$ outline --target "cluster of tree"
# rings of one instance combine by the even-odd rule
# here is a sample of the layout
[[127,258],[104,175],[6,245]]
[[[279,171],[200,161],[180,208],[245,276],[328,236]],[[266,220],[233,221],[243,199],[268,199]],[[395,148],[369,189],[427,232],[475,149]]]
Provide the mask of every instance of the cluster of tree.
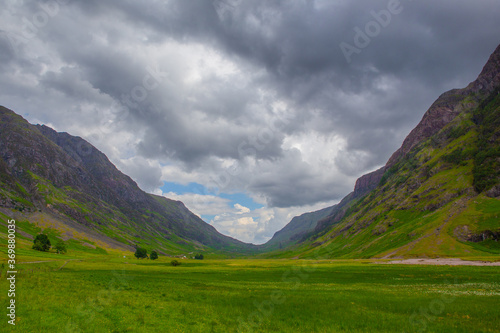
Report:
[[[146,249],[138,247],[137,249],[136,247],[135,257],[139,259],[148,258],[148,254]],[[149,254],[149,259],[153,260],[158,259],[158,254],[156,251],[152,251],[150,255]]]
[[[49,238],[46,234],[38,234],[34,239],[32,248],[36,250],[45,252],[49,251],[52,246],[52,245]],[[54,247],[58,254],[63,254],[67,252],[67,250],[66,245],[64,241],[59,239]]]
[[196,254],[194,258],[195,259],[201,260],[205,258],[204,257],[203,254]]

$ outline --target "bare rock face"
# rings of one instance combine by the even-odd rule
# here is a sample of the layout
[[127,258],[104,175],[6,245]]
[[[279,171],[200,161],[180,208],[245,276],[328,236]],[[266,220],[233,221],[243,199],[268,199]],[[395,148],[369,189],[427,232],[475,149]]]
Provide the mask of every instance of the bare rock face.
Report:
[[425,114],[420,122],[410,133],[404,141],[401,147],[394,153],[386,164],[386,168],[390,168],[402,157],[412,150],[419,143],[437,133],[463,111],[463,107],[460,102],[467,96],[474,94],[481,94],[488,95],[494,91],[500,84],[500,44],[495,51],[490,57],[478,78],[463,89],[455,89],[441,95]]
[[383,166],[382,168],[367,174],[357,179],[354,190],[354,198],[360,197],[366,194],[372,190],[377,187],[385,171]]
[[496,198],[500,197],[500,185],[496,185],[488,191],[486,193],[487,196],[491,198]]
[[466,89],[469,93],[491,93],[497,88],[500,83],[500,44],[490,57],[477,79],[469,85]]

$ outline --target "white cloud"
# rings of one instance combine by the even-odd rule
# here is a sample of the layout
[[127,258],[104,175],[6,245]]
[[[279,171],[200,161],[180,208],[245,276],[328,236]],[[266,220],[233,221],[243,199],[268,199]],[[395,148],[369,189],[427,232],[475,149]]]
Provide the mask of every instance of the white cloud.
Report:
[[233,207],[237,210],[237,214],[242,214],[251,212],[250,211],[250,209],[241,205],[237,203],[233,205],[235,206]]
[[211,195],[193,194],[195,193],[178,194],[171,192],[163,193],[164,196],[170,199],[175,200],[182,201],[188,209],[199,216],[206,215],[214,215],[219,214],[222,212],[230,212],[234,210],[229,204],[230,200],[215,196]]

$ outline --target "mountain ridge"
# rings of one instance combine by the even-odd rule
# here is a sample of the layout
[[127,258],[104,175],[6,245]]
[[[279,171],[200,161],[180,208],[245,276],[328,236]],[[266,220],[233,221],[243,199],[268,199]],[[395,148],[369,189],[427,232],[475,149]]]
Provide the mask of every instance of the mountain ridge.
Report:
[[[481,127],[473,122],[475,114],[482,111],[498,97],[498,90],[500,86],[500,44],[492,54],[476,79],[463,89],[454,89],[442,94],[423,115],[422,119],[404,140],[400,148],[393,153],[384,167],[360,177],[356,182],[355,190],[346,196],[336,207],[342,207],[332,210],[331,214],[317,221],[315,229],[300,241],[313,248],[320,248],[325,246],[336,248],[332,240],[341,237],[347,237],[352,234],[352,227],[359,226],[354,233],[358,233],[374,224],[374,219],[381,215],[381,211],[373,214],[372,218],[367,219],[370,209],[363,209],[360,205],[376,198],[375,192],[379,192],[390,179],[396,177],[402,168],[417,169],[419,165],[424,159],[417,162],[414,158],[419,147],[428,141],[441,141],[429,143],[441,149],[446,149],[445,143],[452,144],[451,139],[443,136],[450,135],[460,138],[466,135],[468,131],[481,131]],[[477,170],[481,164],[476,162],[476,157],[481,155],[479,148],[472,152],[460,154],[458,148],[444,156],[444,160],[454,163],[461,158],[473,159],[468,171],[472,179],[469,186],[462,191],[474,191],[476,180]],[[496,182],[484,195],[494,198],[500,195],[499,177],[490,179],[490,184]],[[430,203],[422,208],[431,208],[437,210],[444,206],[460,195],[450,193],[451,197],[439,203]],[[383,235],[395,222],[389,223],[372,231],[374,235]],[[418,176],[406,175],[400,177],[392,190]],[[424,165],[426,169],[419,171],[431,177],[433,173],[433,165]],[[422,185],[420,179],[412,184],[408,192],[417,190]],[[330,255],[349,255],[345,250],[330,251]],[[494,150],[493,145],[491,156],[485,158],[491,160],[500,156],[499,152]],[[485,233],[498,240],[497,232],[493,230],[487,230]],[[476,145],[475,138],[469,138],[465,140],[469,146]],[[294,253],[308,253],[307,247],[303,246]],[[488,171],[499,174],[498,163]],[[357,191],[365,182],[368,186],[366,191]],[[348,248],[350,244],[343,242],[343,249]],[[500,132],[499,127],[493,127],[492,131]],[[472,239],[477,237],[469,234],[466,238]],[[458,123],[456,127],[447,128],[454,123]],[[431,188],[425,191],[431,192],[437,190]],[[431,159],[432,155],[428,155],[425,159]],[[372,206],[371,210],[376,210],[376,206]],[[360,222],[352,217],[356,215]],[[300,247],[300,244],[295,244],[295,248]],[[493,142],[499,138],[492,137]],[[398,206],[395,202],[392,209]],[[459,230],[451,233],[459,234]],[[365,212],[359,216],[359,211]],[[493,225],[500,228],[500,225]]]
[[235,252],[252,250],[253,246],[218,233],[215,229],[188,210],[183,203],[165,198],[148,194],[141,190],[131,178],[117,169],[104,154],[82,138],[58,132],[44,125],[32,125],[13,111],[0,106],[0,170],[3,189],[0,193],[0,207],[13,208],[26,213],[44,212],[54,217],[61,215],[65,217],[61,224],[70,219],[87,228],[123,242],[125,246],[133,247],[141,245],[160,249],[164,247],[164,252],[187,249],[226,250]]

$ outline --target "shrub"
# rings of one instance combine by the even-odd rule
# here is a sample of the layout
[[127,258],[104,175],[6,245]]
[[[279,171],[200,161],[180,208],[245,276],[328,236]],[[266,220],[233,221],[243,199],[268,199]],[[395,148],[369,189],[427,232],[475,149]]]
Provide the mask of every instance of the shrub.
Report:
[[56,244],[55,249],[56,249],[58,254],[63,254],[67,252],[67,250],[65,242],[62,240],[58,240]]
[[194,258],[199,260],[203,260],[204,258],[203,254],[196,254]]
[[147,250],[143,248],[137,248],[135,254],[134,254],[136,258],[140,259],[145,258],[147,258],[148,257],[147,252]]
[[150,259],[153,260],[154,260],[158,259],[158,255],[156,251],[152,251],[150,255]]
[[176,261],[175,259],[171,261],[171,265],[174,266],[179,266],[181,264],[177,259]]
[[32,248],[39,251],[47,251],[51,248],[51,244],[49,239],[47,235],[43,234],[40,234],[36,236],[34,240],[34,244]]

